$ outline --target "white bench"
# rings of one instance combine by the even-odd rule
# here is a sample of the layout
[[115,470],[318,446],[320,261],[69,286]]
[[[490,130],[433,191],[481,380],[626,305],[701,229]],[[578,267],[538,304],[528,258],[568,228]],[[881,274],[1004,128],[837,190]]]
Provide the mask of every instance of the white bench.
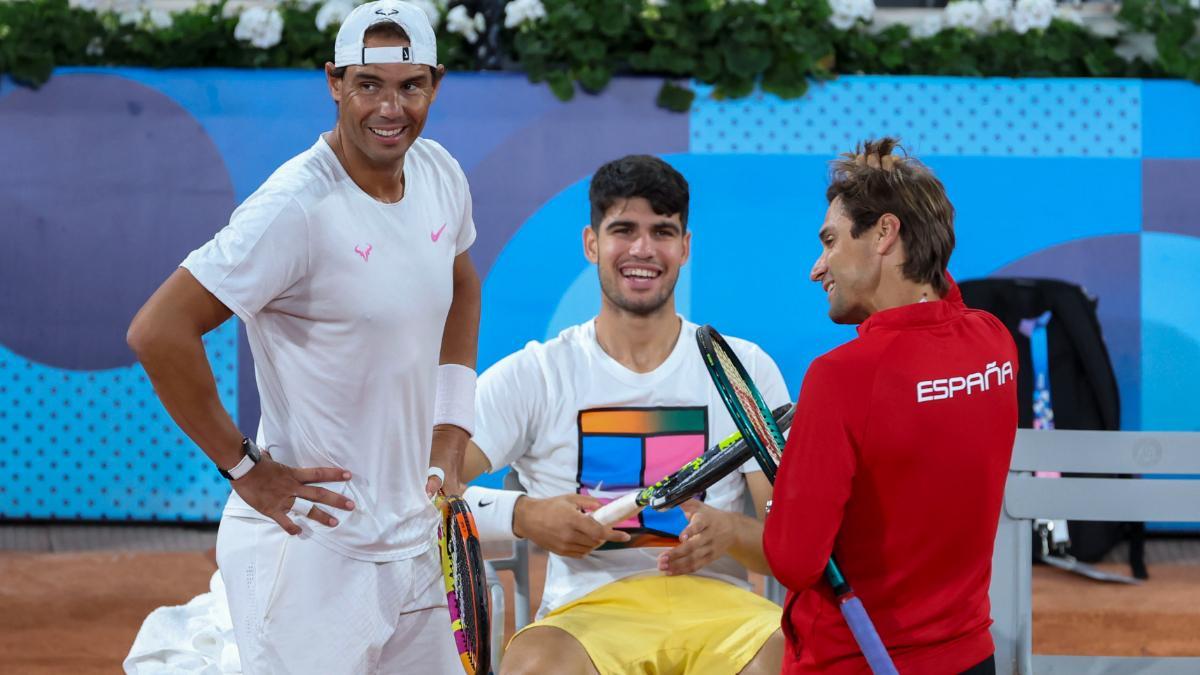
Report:
[[1200,432],[1157,432],[1053,431],[1018,430],[995,546],[990,593],[998,673],[1141,675],[1200,674],[1200,656],[1166,658],[1032,655],[1032,521],[1038,518],[1095,521],[1200,521],[1200,480],[1185,479],[1059,478],[1034,478],[1033,471],[1053,471],[1100,474],[1200,474]]

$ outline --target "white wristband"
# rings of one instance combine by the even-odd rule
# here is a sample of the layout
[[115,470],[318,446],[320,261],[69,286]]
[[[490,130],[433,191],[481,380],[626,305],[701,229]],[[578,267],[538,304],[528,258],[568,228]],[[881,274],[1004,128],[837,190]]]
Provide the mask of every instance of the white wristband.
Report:
[[427,469],[427,477],[431,477],[436,476],[443,485],[445,481],[445,473],[440,467],[432,466]]
[[526,493],[518,491],[502,490],[470,485],[465,491],[463,497],[470,507],[482,542],[495,541],[514,541],[519,538],[513,533],[513,519],[516,501]]
[[441,364],[438,369],[434,417],[434,425],[448,424],[462,428],[469,435],[473,434],[476,380],[476,371],[460,364]]

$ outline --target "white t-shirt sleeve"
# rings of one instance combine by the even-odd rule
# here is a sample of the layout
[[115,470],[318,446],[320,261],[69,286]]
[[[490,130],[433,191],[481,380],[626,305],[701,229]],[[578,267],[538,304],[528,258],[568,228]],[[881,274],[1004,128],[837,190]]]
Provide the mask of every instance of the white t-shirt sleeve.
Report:
[[308,268],[308,245],[307,216],[298,202],[289,195],[253,195],[235,210],[228,225],[206,244],[191,253],[181,264],[210,292],[244,321],[249,321],[270,302],[286,295],[306,273]]
[[473,219],[473,202],[468,181],[459,163],[445,148],[435,141],[427,139],[421,139],[424,148],[428,148],[431,159],[436,168],[436,174],[451,187],[450,192],[447,218],[452,219],[455,226],[455,254],[460,255],[472,245],[476,237],[476,231]]
[[[777,365],[769,355],[756,345],[751,344],[748,348],[747,359],[743,360],[764,401],[772,410],[792,400],[781,372]],[[762,470],[756,459],[752,458],[740,467],[739,471],[743,474]]]
[[545,409],[546,385],[535,355],[529,346],[522,350],[508,356],[487,369],[479,378],[476,391],[476,428],[473,440],[489,460],[493,472],[512,463],[527,451],[535,439],[539,412]]

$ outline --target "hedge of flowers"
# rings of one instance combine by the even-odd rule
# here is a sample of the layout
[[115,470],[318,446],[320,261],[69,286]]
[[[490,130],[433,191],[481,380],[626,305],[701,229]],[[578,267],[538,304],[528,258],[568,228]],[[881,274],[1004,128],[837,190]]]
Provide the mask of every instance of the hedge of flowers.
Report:
[[[1076,9],[1047,0],[956,0],[910,25],[880,21],[872,0],[411,0],[428,14],[439,35],[439,59],[453,70],[496,68],[524,70],[532,81],[544,82],[563,100],[578,91],[600,92],[618,72],[667,76],[658,103],[671,109],[687,109],[693,97],[686,83],[693,80],[713,85],[715,96],[741,97],[759,88],[788,98],[803,95],[810,81],[843,73],[1019,76],[1172,77],[1200,81],[1200,0],[1127,0],[1103,30],[1085,25]],[[319,67],[330,58],[337,27],[358,0],[280,0],[239,4],[238,0],[203,1],[173,14],[141,0],[0,0],[0,72],[33,87],[47,80],[60,65],[129,65],[159,67]]]

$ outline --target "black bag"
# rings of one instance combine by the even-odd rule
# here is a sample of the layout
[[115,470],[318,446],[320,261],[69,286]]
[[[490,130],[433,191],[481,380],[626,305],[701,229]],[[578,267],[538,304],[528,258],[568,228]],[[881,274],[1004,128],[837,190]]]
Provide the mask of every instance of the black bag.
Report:
[[[1046,326],[1050,388],[1055,429],[1118,430],[1120,425],[1120,408],[1117,384],[1096,312],[1098,301],[1078,285],[1059,280],[1024,278],[989,278],[959,283],[966,305],[987,311],[998,317],[1010,331],[1017,346],[1020,365],[1018,376],[1018,426],[1032,429],[1034,379],[1029,338],[1020,332],[1021,321],[1051,311],[1051,320]],[[1070,522],[1068,526],[1071,543],[1067,552],[1084,562],[1097,562],[1124,538],[1130,538],[1130,564],[1135,578],[1146,578],[1144,559],[1144,523]]]

